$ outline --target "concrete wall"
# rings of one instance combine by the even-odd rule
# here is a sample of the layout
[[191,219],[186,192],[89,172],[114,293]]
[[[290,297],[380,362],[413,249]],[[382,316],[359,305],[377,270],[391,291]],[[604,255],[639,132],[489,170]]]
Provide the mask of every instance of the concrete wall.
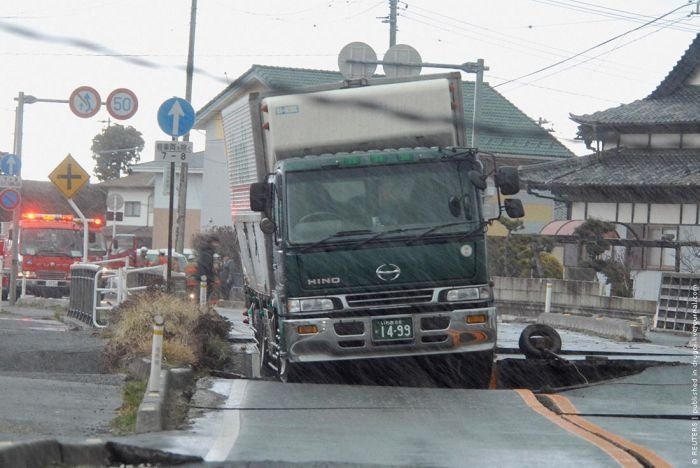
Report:
[[656,300],[640,300],[628,298],[601,295],[601,283],[595,282],[502,277],[494,277],[494,294],[500,313],[530,316],[537,316],[544,311],[545,287],[547,280],[553,283],[551,312],[579,315],[594,315],[598,314],[615,318],[629,318],[641,316],[653,317],[656,311],[657,304]]

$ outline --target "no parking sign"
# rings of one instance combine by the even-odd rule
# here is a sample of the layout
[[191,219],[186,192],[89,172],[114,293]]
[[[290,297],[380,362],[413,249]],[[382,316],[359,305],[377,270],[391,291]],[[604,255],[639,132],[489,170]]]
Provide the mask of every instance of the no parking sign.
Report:
[[13,189],[7,189],[0,192],[0,206],[4,209],[10,211],[15,209],[19,205],[20,201],[20,195],[18,191]]

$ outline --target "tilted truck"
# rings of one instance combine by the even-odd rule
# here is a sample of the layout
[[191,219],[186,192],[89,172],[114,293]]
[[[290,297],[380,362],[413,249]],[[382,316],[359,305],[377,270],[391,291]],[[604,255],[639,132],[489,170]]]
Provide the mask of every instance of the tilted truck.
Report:
[[[281,380],[301,379],[308,368],[348,360],[370,364],[382,361],[423,360],[456,375],[468,386],[485,387],[490,380],[496,342],[496,313],[486,260],[486,225],[481,204],[487,176],[477,151],[464,147],[465,136],[460,74],[455,73],[408,78],[349,81],[302,90],[250,94],[255,156],[247,165],[256,171],[260,182],[250,185],[250,212],[233,214],[244,269],[249,320],[259,342],[261,370],[272,369]],[[509,195],[519,191],[516,168],[501,168],[494,176],[502,194]],[[505,209],[511,217],[523,216],[520,200],[500,200],[499,213]]]

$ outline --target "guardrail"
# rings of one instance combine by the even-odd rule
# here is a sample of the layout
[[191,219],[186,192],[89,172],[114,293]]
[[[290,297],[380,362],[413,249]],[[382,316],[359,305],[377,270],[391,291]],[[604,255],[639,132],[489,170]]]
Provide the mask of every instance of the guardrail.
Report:
[[[71,265],[71,284],[68,316],[98,328],[105,328],[107,324],[107,313],[115,307],[123,302],[132,294],[156,286],[164,286],[167,276],[166,265],[161,265],[138,268],[123,267],[116,269],[109,269],[102,266],[110,261],[95,263],[79,263]],[[185,287],[185,273],[172,272],[172,282],[176,293],[184,293]]]

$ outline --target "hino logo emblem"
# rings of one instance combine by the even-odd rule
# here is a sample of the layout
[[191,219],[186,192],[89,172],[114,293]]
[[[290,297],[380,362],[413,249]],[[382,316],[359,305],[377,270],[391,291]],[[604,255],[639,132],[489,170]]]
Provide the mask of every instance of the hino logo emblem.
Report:
[[395,280],[399,277],[401,273],[401,269],[397,265],[393,264],[382,264],[377,268],[376,273],[379,278],[384,281],[391,281]]
[[338,277],[329,277],[327,278],[320,278],[310,279],[312,278],[307,279],[307,285],[310,286],[333,285],[341,284],[341,279]]

